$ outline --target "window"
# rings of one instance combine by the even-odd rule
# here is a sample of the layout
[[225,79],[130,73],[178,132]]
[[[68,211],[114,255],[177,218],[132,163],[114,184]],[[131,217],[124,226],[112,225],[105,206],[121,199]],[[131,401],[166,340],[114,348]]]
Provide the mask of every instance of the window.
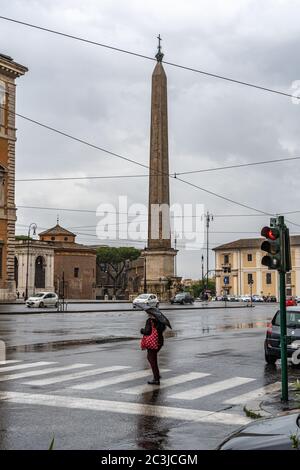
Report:
[[272,273],[266,273],[266,284],[270,284],[268,285],[272,284]]
[[248,276],[248,284],[252,284],[253,282],[253,277],[252,273],[250,273],[246,276]]
[[252,254],[247,254],[247,258],[248,262],[252,262]]
[[6,124],[6,110],[4,109],[6,105],[6,96],[7,98],[6,91],[6,87],[5,82],[1,81],[0,82],[0,128],[2,128],[2,126],[5,130]]
[[227,254],[225,255],[224,256],[224,264],[228,264],[229,262],[229,255]]
[[51,240],[54,241],[55,239],[54,235],[53,237],[52,235]]
[[0,206],[4,206],[5,202],[5,175],[6,171],[4,167],[0,165]]
[[68,241],[68,237],[64,237],[64,241]]
[[79,277],[79,269],[80,268],[76,267],[74,269],[74,277],[77,278]]

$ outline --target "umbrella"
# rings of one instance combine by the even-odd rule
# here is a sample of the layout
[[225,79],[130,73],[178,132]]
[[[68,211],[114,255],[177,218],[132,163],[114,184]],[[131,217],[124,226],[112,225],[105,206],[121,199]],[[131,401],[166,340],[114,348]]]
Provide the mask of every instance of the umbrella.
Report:
[[167,326],[171,329],[172,329],[172,327],[167,317],[156,307],[152,307],[148,305],[144,305],[140,304],[139,305],[140,308],[148,313],[149,313],[156,317],[156,319],[162,323],[163,324]]

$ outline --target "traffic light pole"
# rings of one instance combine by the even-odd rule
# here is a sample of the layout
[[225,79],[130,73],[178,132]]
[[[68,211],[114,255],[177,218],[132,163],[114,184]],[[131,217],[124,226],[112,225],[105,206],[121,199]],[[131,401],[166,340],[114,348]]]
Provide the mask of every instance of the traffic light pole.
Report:
[[280,333],[281,355],[281,380],[282,384],[281,391],[281,399],[284,403],[288,401],[288,377],[287,354],[287,337],[286,314],[286,294],[285,275],[284,271],[279,273],[280,279]]
[[[283,402],[287,402],[289,398],[288,395],[288,375],[287,352],[287,335],[286,312],[286,269],[281,269],[279,273],[280,285],[280,334],[281,356],[281,380],[282,384],[281,391],[281,399]],[[284,260],[283,258],[283,262],[284,268],[286,265],[286,241],[285,232],[287,229],[284,223],[284,217],[279,215],[278,220],[278,224],[280,232],[280,242],[282,249]]]

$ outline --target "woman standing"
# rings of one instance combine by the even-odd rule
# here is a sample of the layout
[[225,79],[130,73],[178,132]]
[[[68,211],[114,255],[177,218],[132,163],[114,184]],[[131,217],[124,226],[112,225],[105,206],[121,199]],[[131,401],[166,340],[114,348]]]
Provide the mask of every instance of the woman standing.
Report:
[[153,328],[156,328],[158,335],[158,349],[147,349],[147,358],[150,364],[153,374],[153,380],[149,381],[148,380],[148,384],[153,385],[160,385],[160,374],[158,365],[157,358],[158,353],[163,345],[164,342],[163,333],[166,328],[166,326],[157,319],[156,316],[151,313],[151,310],[147,310],[148,318],[146,322],[145,327],[141,329],[141,333],[145,336],[150,336]]

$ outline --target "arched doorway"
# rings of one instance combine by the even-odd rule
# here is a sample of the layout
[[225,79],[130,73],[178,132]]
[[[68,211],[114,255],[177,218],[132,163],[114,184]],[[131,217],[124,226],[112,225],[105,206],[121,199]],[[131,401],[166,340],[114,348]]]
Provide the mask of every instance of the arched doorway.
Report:
[[45,261],[43,257],[42,256],[38,256],[36,259],[35,264],[35,288],[45,288]]
[[18,270],[19,266],[18,259],[16,256],[14,259],[14,277],[16,285],[16,290],[18,287]]

